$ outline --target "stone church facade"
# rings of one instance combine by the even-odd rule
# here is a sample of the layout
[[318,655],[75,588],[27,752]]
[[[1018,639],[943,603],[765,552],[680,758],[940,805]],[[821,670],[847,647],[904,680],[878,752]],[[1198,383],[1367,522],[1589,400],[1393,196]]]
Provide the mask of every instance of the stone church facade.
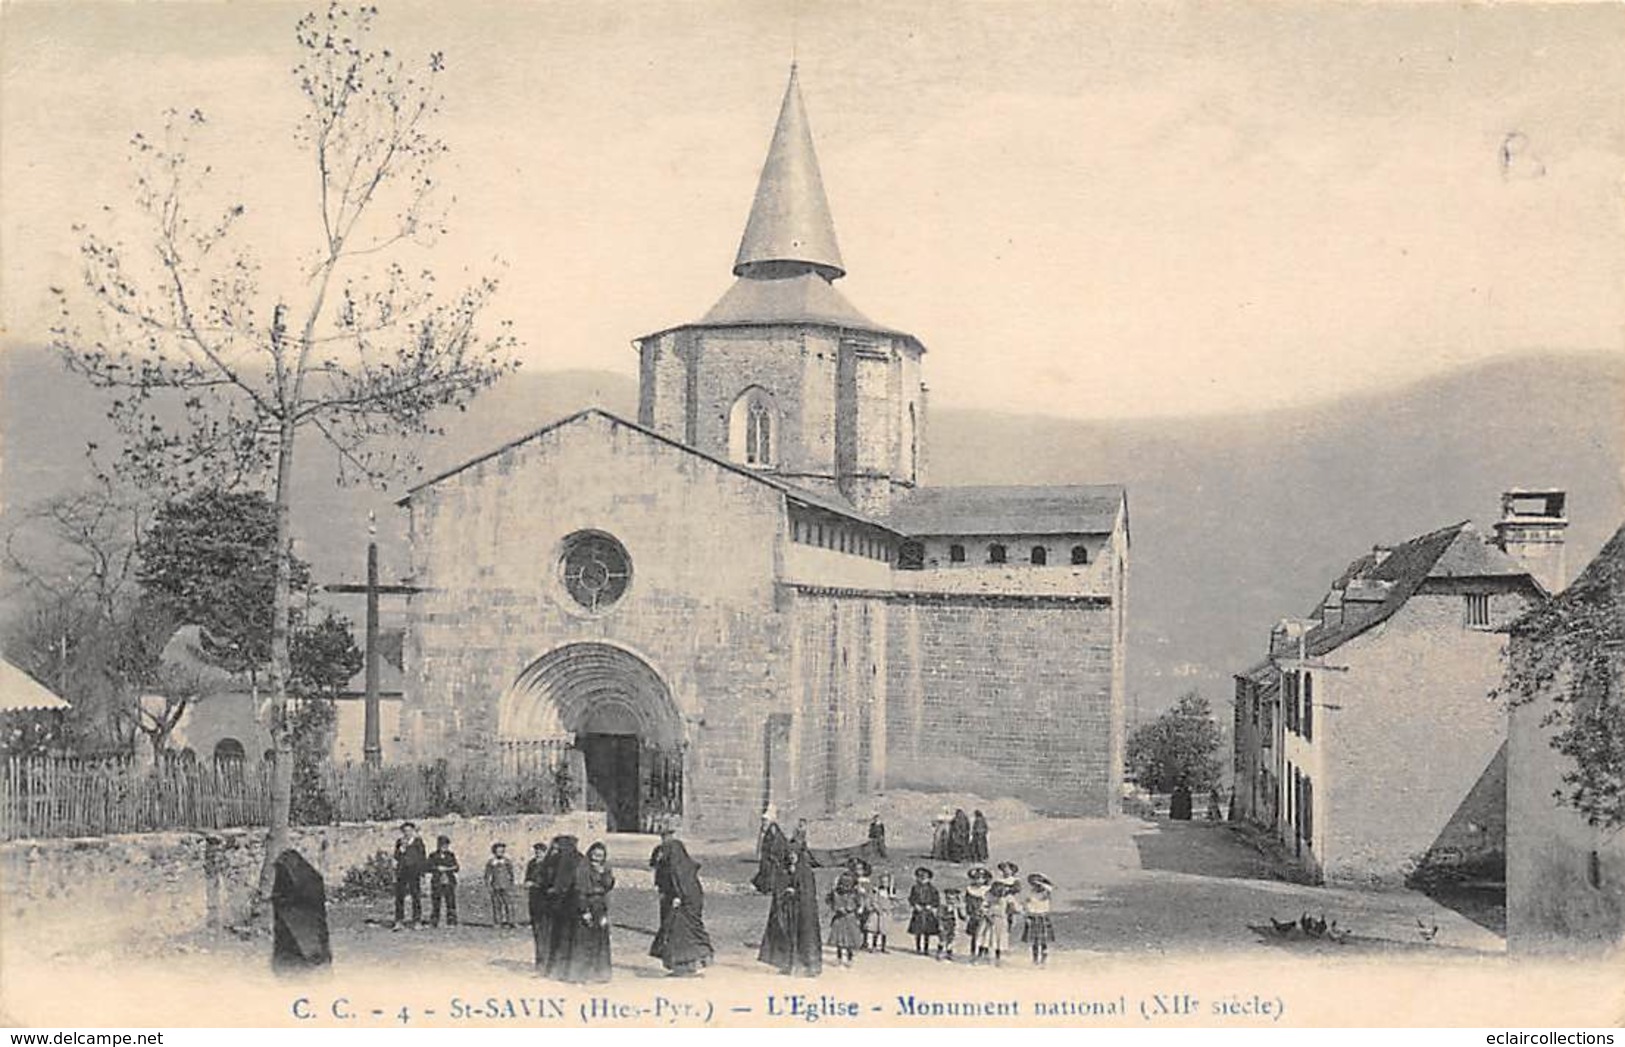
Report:
[[573,415],[431,480],[407,494],[415,587],[407,615],[408,749],[418,756],[484,752],[551,739],[580,751],[590,801],[618,830],[648,829],[677,810],[685,827],[714,834],[750,830],[769,805],[783,818],[829,814],[889,785],[948,785],[1022,796],[1047,810],[1106,815],[1118,805],[1122,759],[1125,615],[1129,544],[1126,495],[1120,486],[930,487],[922,483],[927,402],[920,341],[858,313],[833,285],[844,273],[794,69],[734,268],[735,283],[703,318],[640,338],[640,404],[636,422],[593,409]]

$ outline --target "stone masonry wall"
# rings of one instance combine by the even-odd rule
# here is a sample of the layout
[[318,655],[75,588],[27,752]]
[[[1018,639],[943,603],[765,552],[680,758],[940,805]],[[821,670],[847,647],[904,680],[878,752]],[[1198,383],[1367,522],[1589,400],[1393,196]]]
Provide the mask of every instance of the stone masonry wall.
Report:
[[818,817],[859,801],[885,781],[887,718],[887,606],[883,597],[839,596],[798,593],[793,599],[793,659],[797,706],[792,726],[796,788],[789,798],[795,812],[780,807],[781,818]]
[[[24,840],[0,844],[0,938],[6,953],[21,952],[37,959],[57,953],[89,953],[160,947],[165,939],[233,925],[248,916],[264,854],[265,833],[259,828],[208,833],[184,832],[121,835],[95,838]],[[465,869],[478,869],[494,841],[508,842],[510,856],[527,857],[530,843],[568,832],[588,843],[604,834],[604,816],[581,812],[562,816],[524,815],[477,818],[451,817],[419,820],[420,831],[431,843],[439,833],[449,835]],[[378,851],[392,852],[398,822],[294,828],[292,844],[324,876],[330,898],[348,870],[362,865]],[[626,854],[611,859],[642,867],[647,855]],[[479,882],[475,874],[464,879],[471,884]]]
[[1085,815],[1105,815],[1117,809],[1120,767],[1113,764],[1113,731],[1119,729],[1113,714],[1113,616],[1107,604],[1035,599],[1017,600],[960,596],[904,601],[889,609],[889,687],[895,696],[889,714],[893,785],[939,784],[934,778],[1021,797],[1046,810]]
[[[591,416],[488,460],[418,495],[413,499],[414,574],[426,591],[412,599],[407,660],[417,751],[426,757],[449,751],[490,752],[500,737],[503,704],[542,699],[513,690],[524,669],[561,645],[587,642],[619,647],[647,663],[667,686],[685,730],[685,821],[691,829],[726,831],[753,827],[762,801],[762,728],[768,714],[790,712],[783,627],[773,582],[783,522],[782,501],[773,489],[599,416]],[[564,592],[557,565],[562,539],[583,528],[608,532],[625,546],[632,562],[631,586],[607,614],[588,615]]]
[[[1327,880],[1395,883],[1433,847],[1490,765],[1506,737],[1505,709],[1488,697],[1503,675],[1503,634],[1464,627],[1464,600],[1459,594],[1430,594],[1424,589],[1390,619],[1325,656],[1327,662],[1347,670],[1315,673],[1317,708],[1315,751],[1302,754],[1298,762],[1314,774],[1316,852]],[[1492,598],[1492,620],[1504,621],[1525,605],[1523,596],[1504,592]],[[1488,826],[1501,819],[1485,814],[1472,820]],[[1485,842],[1504,849],[1504,840]]]

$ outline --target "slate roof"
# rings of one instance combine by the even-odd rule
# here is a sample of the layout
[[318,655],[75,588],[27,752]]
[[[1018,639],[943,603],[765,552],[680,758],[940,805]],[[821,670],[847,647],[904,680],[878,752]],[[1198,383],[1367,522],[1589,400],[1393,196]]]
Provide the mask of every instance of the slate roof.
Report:
[[852,306],[836,288],[815,272],[779,278],[739,278],[699,322],[696,326],[738,326],[780,324],[815,324],[893,334],[904,334],[876,324]]
[[1061,485],[1053,486],[996,486],[920,487],[895,496],[887,521],[895,531],[915,536],[1030,534],[1109,534],[1115,527],[1120,513],[1126,513],[1124,490],[1120,485]]
[[1325,654],[1391,617],[1431,578],[1521,578],[1534,585],[1526,569],[1502,551],[1489,544],[1472,524],[1464,521],[1393,546],[1381,560],[1375,551],[1354,560],[1333,585],[1336,589],[1346,589],[1361,582],[1380,584],[1364,587],[1382,597],[1378,600],[1366,601],[1344,600],[1342,621],[1332,625],[1318,624],[1305,635],[1310,656]]
[[793,63],[776,125],[735,262],[734,273],[744,275],[756,268],[790,263],[813,267],[835,280],[845,273],[800,90],[796,67]]

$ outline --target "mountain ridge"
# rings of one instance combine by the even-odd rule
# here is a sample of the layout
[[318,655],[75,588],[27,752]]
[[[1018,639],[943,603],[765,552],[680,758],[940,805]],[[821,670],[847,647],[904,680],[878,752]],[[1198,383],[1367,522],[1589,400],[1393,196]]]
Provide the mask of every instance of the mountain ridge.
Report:
[[[1593,352],[1495,358],[1387,390],[1364,390],[1339,399],[1251,413],[1087,419],[962,408],[933,408],[927,420],[923,476],[931,485],[1121,483],[1128,488],[1133,545],[1129,607],[1131,713],[1150,714],[1193,686],[1221,705],[1231,694],[1229,676],[1262,656],[1267,627],[1280,617],[1305,613],[1344,566],[1374,544],[1390,544],[1461,519],[1492,523],[1501,490],[1521,485],[1563,487],[1570,494],[1569,574],[1577,574],[1625,515],[1625,356]],[[611,372],[526,370],[506,379],[447,422],[447,435],[426,449],[422,470],[408,482],[382,492],[335,487],[331,457],[312,441],[302,458],[296,498],[300,549],[322,578],[352,580],[360,575],[369,509],[378,515],[386,575],[404,566],[404,514],[392,504],[407,488],[591,405],[635,419],[637,380]],[[99,399],[40,349],[0,352],[0,503],[7,511],[84,482],[84,441],[110,437]]]

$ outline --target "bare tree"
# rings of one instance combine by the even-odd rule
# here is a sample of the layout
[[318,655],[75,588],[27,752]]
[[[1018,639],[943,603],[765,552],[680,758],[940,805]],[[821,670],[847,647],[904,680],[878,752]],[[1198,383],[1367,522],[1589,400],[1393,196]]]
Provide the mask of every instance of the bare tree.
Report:
[[[194,160],[192,138],[209,127],[202,111],[169,112],[161,136],[131,139],[137,169],[135,211],[147,232],[131,244],[86,232],[80,253],[95,325],[80,321],[66,292],[54,341],[70,369],[112,394],[110,414],[123,439],[112,468],[137,484],[177,492],[208,485],[245,486],[266,491],[276,506],[278,560],[265,719],[275,742],[272,810],[260,895],[268,894],[273,860],[287,845],[293,767],[288,723],[291,502],[293,472],[302,434],[327,442],[340,456],[340,478],[381,482],[414,462],[399,438],[433,434],[437,409],[463,404],[511,368],[512,338],[504,324],[492,337],[480,334],[479,322],[498,286],[487,276],[446,297],[430,272],[400,260],[410,246],[425,246],[444,229],[433,171],[447,147],[430,129],[440,107],[440,52],[413,64],[371,41],[378,9],[334,4],[297,21],[295,78],[306,107],[294,144],[307,155],[317,196],[301,273],[277,286],[238,234],[247,206],[235,201],[204,209],[211,168]],[[276,235],[285,243],[297,230],[283,228]]]
[[71,702],[68,737],[75,748],[100,751],[129,744],[138,714],[134,699],[140,682],[125,673],[139,667],[128,660],[125,632],[139,620],[137,579],[138,545],[150,508],[145,498],[103,483],[45,500],[17,512],[5,533],[3,563],[6,580],[5,598],[11,609],[3,636],[7,654]]

